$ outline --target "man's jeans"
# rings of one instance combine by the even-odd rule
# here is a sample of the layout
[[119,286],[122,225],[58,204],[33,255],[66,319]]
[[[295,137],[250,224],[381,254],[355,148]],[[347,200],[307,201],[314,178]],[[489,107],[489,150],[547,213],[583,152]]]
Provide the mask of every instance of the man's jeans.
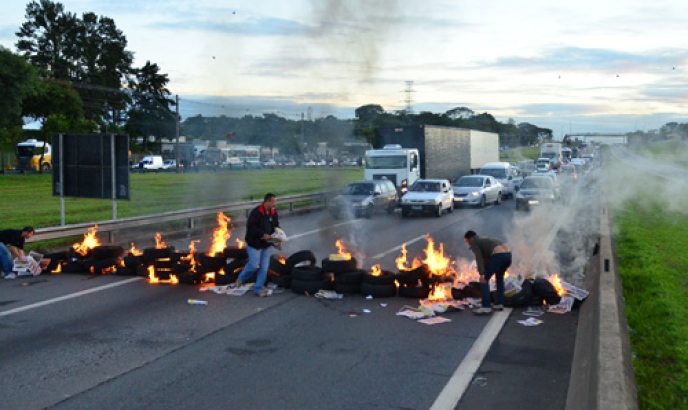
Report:
[[11,254],[8,248],[4,244],[0,243],[0,270],[6,275],[12,273],[13,267],[13,259]]
[[239,275],[239,280],[243,282],[247,282],[253,273],[258,269],[257,277],[255,283],[254,290],[257,294],[261,292],[266,281],[271,253],[271,249],[270,247],[263,249],[257,249],[247,245],[248,261]]
[[496,287],[495,304],[502,305],[504,301],[504,275],[507,269],[511,266],[512,258],[511,252],[505,253],[498,253],[491,256],[488,260],[485,266],[485,284],[480,284],[482,300],[482,307],[491,308],[491,299],[489,282],[493,274],[496,275]]

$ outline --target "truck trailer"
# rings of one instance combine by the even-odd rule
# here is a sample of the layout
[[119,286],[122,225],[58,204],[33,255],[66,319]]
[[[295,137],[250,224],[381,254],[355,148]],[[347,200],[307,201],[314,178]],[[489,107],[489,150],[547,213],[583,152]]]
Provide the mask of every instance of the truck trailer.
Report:
[[[402,127],[383,127],[374,129],[374,150],[368,151],[367,157],[387,146],[396,144],[403,149],[418,149],[420,178],[431,179],[456,179],[461,176],[477,172],[486,163],[499,161],[499,134],[460,128],[429,125],[415,125]],[[384,174],[386,170],[378,169],[370,173],[370,179],[376,179],[375,174]],[[399,188],[402,181],[394,181]],[[415,181],[406,181],[410,185]],[[369,174],[366,168],[366,179]]]

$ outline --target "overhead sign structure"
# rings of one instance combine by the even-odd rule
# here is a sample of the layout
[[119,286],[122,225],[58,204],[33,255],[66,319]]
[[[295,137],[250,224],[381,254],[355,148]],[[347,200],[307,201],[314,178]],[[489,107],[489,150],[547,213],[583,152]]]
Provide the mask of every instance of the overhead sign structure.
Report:
[[65,197],[130,200],[129,167],[129,141],[127,135],[101,134],[55,134],[53,138],[53,195]]

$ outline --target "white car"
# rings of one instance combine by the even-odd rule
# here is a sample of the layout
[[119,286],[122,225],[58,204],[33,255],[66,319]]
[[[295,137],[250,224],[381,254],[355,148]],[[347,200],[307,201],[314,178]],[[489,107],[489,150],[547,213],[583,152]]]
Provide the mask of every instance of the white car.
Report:
[[163,162],[162,169],[175,169],[176,167],[176,160],[172,159],[168,159]]
[[454,194],[450,182],[445,179],[420,179],[415,182],[404,195],[401,200],[401,216],[405,217],[413,213],[432,213],[438,217],[441,217],[444,211],[453,212],[454,202]]

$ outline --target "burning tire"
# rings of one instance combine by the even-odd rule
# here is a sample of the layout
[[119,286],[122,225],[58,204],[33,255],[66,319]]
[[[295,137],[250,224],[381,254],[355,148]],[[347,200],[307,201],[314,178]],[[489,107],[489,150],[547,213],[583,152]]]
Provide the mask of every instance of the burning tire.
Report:
[[401,271],[395,276],[400,285],[407,286],[414,286],[421,280],[430,276],[430,272],[426,264],[422,264],[422,265],[416,268],[405,271]]
[[480,287],[478,282],[471,282],[462,289],[454,288],[452,287],[451,291],[453,299],[459,300],[469,298],[480,298],[481,296]]
[[545,300],[548,305],[555,305],[560,303],[561,299],[553,285],[546,279],[541,278],[537,278],[533,283],[533,294]]
[[337,293],[344,294],[355,294],[361,292],[361,282],[355,283],[340,283],[335,280],[332,284],[333,288]]
[[46,267],[45,271],[52,271],[56,269],[60,262],[66,262],[68,259],[68,254],[67,250],[62,252],[44,254],[43,258],[50,259],[50,264]]
[[323,277],[323,270],[316,266],[299,266],[293,268],[291,272],[292,277],[294,282],[298,281],[301,282],[308,281],[306,282],[322,281]]
[[399,297],[412,298],[423,299],[428,297],[430,290],[427,286],[400,286],[398,290]]
[[223,256],[210,256],[202,253],[195,255],[196,262],[201,266],[211,271],[218,271],[225,266],[226,262],[226,258]]
[[134,268],[143,264],[143,258],[140,256],[124,256],[123,261],[125,266],[130,268]]
[[330,272],[336,274],[340,273],[356,271],[357,269],[357,261],[353,256],[351,259],[345,260],[332,260],[328,258],[323,259],[322,264],[322,270],[326,272]]
[[226,247],[223,253],[225,258],[228,259],[247,259],[248,257],[248,253],[246,248],[230,247]]
[[396,286],[393,282],[389,284],[375,284],[367,283],[364,281],[361,285],[361,294],[365,296],[371,296],[375,298],[381,298],[392,297],[396,296],[397,292]]
[[335,273],[334,276],[334,283],[345,284],[361,284],[363,276],[366,272],[363,270],[356,270],[351,272]]
[[271,281],[277,285],[279,287],[281,287],[285,289],[290,289],[292,285],[292,277],[288,275],[286,276],[275,276],[271,277]]
[[238,271],[233,271],[227,272],[226,270],[224,274],[219,273],[215,274],[215,285],[225,285],[235,283],[238,278],[240,270]]
[[202,278],[202,274],[194,272],[184,272],[186,273],[181,273],[177,274],[177,277],[179,281],[179,283],[190,284],[192,285],[195,284],[201,283]]
[[[367,272],[363,275],[362,283],[366,284],[377,285],[388,285],[392,284],[393,286],[395,280],[395,276],[392,272],[388,271],[382,270],[380,275],[375,276]],[[395,287],[395,294],[396,292],[396,285]]]
[[312,251],[307,250],[303,250],[295,253],[288,257],[284,265],[286,269],[286,275],[290,274],[295,266],[306,262],[310,262],[311,267],[316,264],[316,258]]
[[293,276],[291,287],[292,292],[298,294],[302,294],[313,295],[320,290],[328,290],[332,288],[331,283],[327,280],[308,281],[298,280]]
[[158,259],[172,258],[175,251],[174,247],[167,247],[163,248],[147,248],[143,250],[142,256],[145,263],[150,263]]
[[136,267],[130,267],[118,265],[113,271],[114,274],[120,276],[132,276],[136,275]]
[[87,272],[81,262],[71,262],[64,264],[62,267],[62,272],[65,273],[82,274]]
[[224,270],[225,274],[235,273],[236,271],[237,275],[241,272],[241,271],[248,261],[247,257],[246,259],[236,259],[228,263],[224,266]]
[[531,282],[529,280],[525,280],[522,284],[522,288],[520,292],[512,296],[507,297],[506,295],[504,298],[504,306],[509,307],[526,307],[530,305],[533,298],[533,290]]
[[101,260],[111,258],[116,258],[124,256],[124,251],[123,247],[119,246],[114,246],[104,245],[102,246],[97,246],[93,248],[92,253],[93,258]]
[[271,255],[270,259],[269,268],[271,270],[278,274],[280,276],[286,276],[290,274],[290,270],[287,270],[286,263],[282,263],[275,255]]

